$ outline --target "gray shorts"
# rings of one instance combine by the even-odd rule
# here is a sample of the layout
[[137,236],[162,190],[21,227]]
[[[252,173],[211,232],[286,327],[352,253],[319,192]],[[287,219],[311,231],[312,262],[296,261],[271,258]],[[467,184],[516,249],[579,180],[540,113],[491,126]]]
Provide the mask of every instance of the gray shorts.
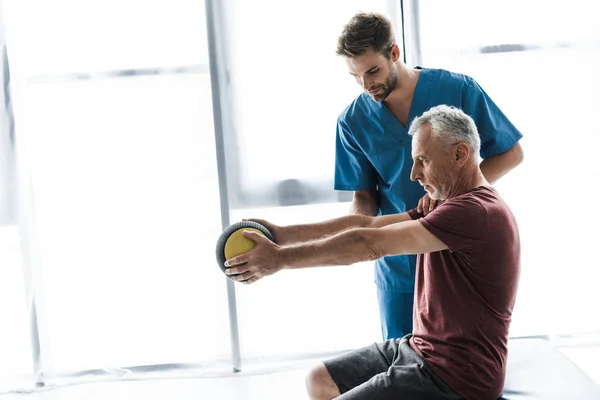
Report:
[[327,369],[342,394],[337,400],[378,399],[376,400],[398,399],[425,400],[443,399],[448,400],[458,400],[463,398],[457,394],[428,368],[423,360],[410,346],[408,341],[410,334],[400,339],[393,339],[380,343],[371,345],[336,357],[324,362]]

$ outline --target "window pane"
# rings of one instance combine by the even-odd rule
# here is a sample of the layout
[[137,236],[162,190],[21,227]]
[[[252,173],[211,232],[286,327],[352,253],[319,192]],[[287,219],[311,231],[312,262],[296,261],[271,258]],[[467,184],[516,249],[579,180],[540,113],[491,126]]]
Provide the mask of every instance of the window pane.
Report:
[[237,147],[229,150],[228,155],[239,159],[240,167],[227,173],[240,185],[233,188],[242,191],[242,207],[251,203],[278,204],[278,184],[287,180],[301,181],[303,190],[315,189],[314,197],[307,193],[307,202],[332,201],[333,188],[336,118],[362,89],[349,74],[343,59],[335,54],[338,37],[344,25],[355,12],[365,9],[387,13],[395,21],[396,2],[387,0],[369,1],[362,0],[285,2],[266,0],[252,2],[229,0],[227,4],[228,49],[230,82],[234,104],[232,111],[235,122]]
[[[327,1],[281,2],[269,0],[248,2],[231,0],[227,2],[228,73],[233,102],[231,113],[235,130],[235,145],[228,148],[227,157],[238,163],[228,173],[232,195],[232,223],[248,217],[264,218],[280,224],[303,223],[331,218],[348,213],[349,204],[339,202],[333,187],[336,124],[338,116],[362,90],[349,74],[343,59],[335,54],[338,37],[344,25],[358,10],[370,10],[383,12],[396,22],[397,1]],[[349,267],[308,269],[300,271],[285,271],[250,286],[238,285],[240,329],[244,362],[282,358],[341,350],[364,345],[381,338],[372,262]],[[285,195],[286,183],[291,183],[292,192]],[[294,192],[294,182],[299,183],[299,192]]]
[[421,19],[423,64],[427,67],[444,68],[469,75],[476,79],[492,98],[523,133],[522,145],[525,153],[525,162],[496,184],[518,218],[522,241],[522,276],[512,329],[512,334],[569,333],[600,329],[600,319],[591,317],[597,314],[596,306],[600,301],[600,295],[594,284],[599,277],[597,262],[588,251],[595,245],[589,227],[600,221],[600,202],[596,185],[600,177],[600,168],[595,160],[600,143],[600,131],[597,125],[589,122],[600,106],[600,79],[597,72],[600,67],[600,4],[591,0],[579,0],[570,2],[514,1],[481,2],[466,0],[449,1],[430,0],[421,2]]
[[33,387],[33,360],[30,348],[31,338],[29,328],[28,313],[26,309],[26,300],[21,248],[18,227],[0,227],[0,319],[2,323],[2,329],[0,329],[0,392],[17,388]]
[[[246,363],[291,357],[307,356],[312,353],[327,353],[360,347],[381,339],[378,308],[373,271],[373,263],[367,262],[349,266],[314,268],[291,271],[283,271],[250,285],[237,284],[242,348]],[[259,217],[284,225],[322,221],[348,212],[350,203],[330,203],[313,205],[237,210],[232,215],[234,221],[250,217]]]
[[137,68],[173,67],[207,63],[206,26],[203,0],[180,0],[158,1],[130,0],[55,0],[49,1],[27,0],[5,0],[4,5],[11,62],[25,75],[39,74],[82,73]]
[[229,357],[230,349],[225,278],[215,265],[214,243],[221,230],[220,210],[211,105],[210,81],[207,75],[161,76],[50,84],[28,85],[16,109],[32,166],[32,185],[44,289],[53,373],[110,366],[124,366],[206,361]]

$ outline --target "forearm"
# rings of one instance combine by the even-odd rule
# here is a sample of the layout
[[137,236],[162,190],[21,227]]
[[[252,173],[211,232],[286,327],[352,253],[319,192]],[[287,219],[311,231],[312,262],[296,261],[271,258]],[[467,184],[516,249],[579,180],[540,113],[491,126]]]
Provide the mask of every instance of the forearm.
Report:
[[368,190],[355,192],[349,213],[352,214],[370,216],[376,216],[379,208],[377,191],[374,189]]
[[398,223],[413,220],[407,211],[406,213],[393,214],[382,216],[371,217],[360,215],[348,215],[318,223],[310,224],[283,226],[279,228],[277,238],[280,238],[277,243],[282,246],[286,246],[323,239],[355,228],[380,228]]
[[480,168],[486,180],[492,185],[523,161],[523,153],[520,144],[518,143],[504,153],[484,159],[480,164]]
[[374,189],[355,192],[349,215],[319,223],[286,226],[281,228],[282,234],[278,235],[284,239],[277,243],[283,245],[312,241],[324,238],[352,228],[366,227],[373,223],[373,219],[377,214],[378,208],[377,193]]
[[377,215],[378,207],[372,203],[360,202],[353,201],[349,213],[351,214],[369,216],[373,216]]
[[362,228],[358,228],[342,232],[320,240],[281,248],[280,258],[282,268],[293,269],[320,266],[348,265],[363,261],[375,260],[379,258],[370,242],[373,241],[367,239],[367,229]]
[[362,215],[347,215],[341,217],[317,223],[309,224],[290,225],[281,228],[284,234],[281,236],[285,237],[285,242],[279,244],[284,246],[296,243],[301,243],[313,241],[325,238],[353,228],[364,227],[368,226],[372,224],[373,218]]
[[493,184],[511,170],[504,167],[502,160],[492,157],[481,161],[480,168],[486,180],[491,184]]

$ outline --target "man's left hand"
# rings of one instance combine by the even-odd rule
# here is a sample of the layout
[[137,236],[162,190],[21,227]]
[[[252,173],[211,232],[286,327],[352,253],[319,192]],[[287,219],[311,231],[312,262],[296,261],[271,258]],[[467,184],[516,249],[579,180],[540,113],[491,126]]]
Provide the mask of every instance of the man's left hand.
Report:
[[255,242],[256,246],[250,251],[246,253],[232,258],[226,261],[225,266],[228,267],[224,272],[235,281],[242,281],[247,284],[252,283],[266,276],[271,275],[282,269],[280,257],[280,247],[264,236],[252,231],[244,231],[243,235],[247,238]]

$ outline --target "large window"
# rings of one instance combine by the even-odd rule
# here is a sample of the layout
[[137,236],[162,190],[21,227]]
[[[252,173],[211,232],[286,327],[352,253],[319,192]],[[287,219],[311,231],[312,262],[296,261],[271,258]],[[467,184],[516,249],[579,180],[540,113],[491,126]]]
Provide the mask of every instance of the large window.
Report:
[[[349,74],[342,58],[335,55],[338,37],[345,23],[358,11],[379,11],[391,18],[400,39],[401,33],[399,2],[379,0],[284,2],[266,0],[253,2],[230,0],[225,2],[227,34],[227,75],[230,79],[228,89],[233,130],[226,133],[235,145],[228,148],[228,175],[232,204],[232,222],[248,217],[264,218],[280,224],[304,223],[332,218],[349,213],[349,205],[342,194],[333,190],[335,150],[335,131],[338,116],[362,90]],[[344,350],[381,339],[380,326],[372,262],[347,267],[312,269],[281,273],[239,290],[239,314],[243,356],[275,357]]]
[[[204,2],[193,0],[170,2],[66,2],[4,1],[17,129],[23,235],[28,256],[26,282],[37,306],[32,317],[38,380],[62,379],[85,370],[112,371],[129,366],[186,364],[227,368],[236,363],[236,332],[242,345],[242,366],[348,349],[381,338],[371,263],[354,266],[342,273],[339,269],[305,271],[278,276],[250,287],[236,284],[237,302],[214,260],[214,244],[222,228],[222,211],[232,223],[250,214],[284,223],[306,222],[345,214],[349,206],[332,189],[336,117],[360,90],[335,54],[336,39],[349,16],[364,8],[389,14],[398,29],[399,7],[392,1],[298,4],[284,7],[275,1],[213,3],[212,27],[207,28]],[[280,183],[297,181],[317,194],[294,206],[281,201]],[[220,96],[217,136],[223,135],[228,170],[219,176],[213,119],[214,95]],[[222,210],[219,177],[227,176],[231,203]],[[209,65],[209,38],[219,59]]]
[[232,162],[228,171],[235,183],[231,190],[233,208],[316,203],[337,201],[340,194],[333,192],[333,180],[336,118],[361,90],[349,74],[342,58],[335,55],[338,37],[345,23],[359,10],[380,11],[393,19],[399,38],[401,34],[398,2],[387,0],[367,1],[363,0],[284,2],[269,0],[255,1],[227,0],[224,6],[226,13],[227,56],[231,102],[230,114],[234,121],[234,145],[228,152],[228,158],[235,159],[237,165]]
[[20,183],[28,187],[27,198],[21,198],[31,230],[27,239],[34,256],[31,267],[38,304],[38,320],[43,373],[46,379],[82,370],[176,363],[230,362],[229,322],[225,279],[214,263],[214,240],[221,231],[221,225],[204,2],[187,0],[155,2],[137,1],[46,1],[5,1],[5,15],[13,76],[14,106],[20,155],[28,172]]

